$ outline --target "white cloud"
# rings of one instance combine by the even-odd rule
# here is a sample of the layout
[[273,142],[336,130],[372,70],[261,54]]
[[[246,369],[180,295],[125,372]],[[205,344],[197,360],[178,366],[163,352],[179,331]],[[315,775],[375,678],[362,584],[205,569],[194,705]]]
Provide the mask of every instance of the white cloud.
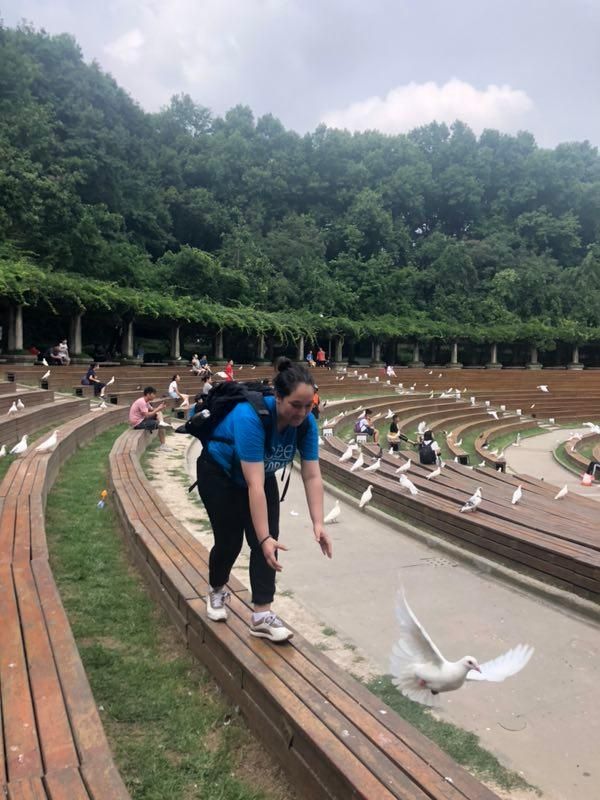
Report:
[[140,30],[136,28],[126,33],[104,47],[104,50],[109,56],[127,65],[131,65],[137,63],[142,55],[141,51],[145,41],[144,36]]
[[504,130],[513,130],[521,126],[524,116],[533,108],[533,104],[526,92],[506,86],[490,85],[483,90],[479,90],[470,84],[454,78],[442,85],[432,82],[419,84],[414,82],[394,88],[383,98],[376,96],[354,103],[343,109],[331,111],[322,117],[322,121],[330,127],[344,128],[360,131],[376,129],[391,134],[405,132],[434,121],[450,124],[458,119],[466,123],[477,133],[488,127]]

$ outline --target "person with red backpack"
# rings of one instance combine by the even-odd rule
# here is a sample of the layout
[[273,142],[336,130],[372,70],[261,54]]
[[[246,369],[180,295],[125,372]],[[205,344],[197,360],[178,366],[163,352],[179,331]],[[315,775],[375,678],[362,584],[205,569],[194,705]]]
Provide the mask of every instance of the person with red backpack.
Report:
[[[204,407],[187,425],[197,424],[200,428],[218,413],[217,401],[235,403],[205,437],[195,433],[203,441],[203,449],[197,465],[198,491],[207,511],[214,534],[214,544],[209,557],[209,592],[207,596],[207,615],[212,622],[227,620],[226,600],[228,596],[226,586],[233,566],[241,550],[244,534],[250,548],[250,579],[254,609],[250,630],[252,635],[280,643],[291,638],[292,633],[271,610],[275,592],[275,576],[282,568],[278,560],[278,550],[287,550],[279,541],[279,493],[274,472],[291,464],[297,449],[301,459],[300,471],[306,494],[315,539],[325,556],[332,558],[332,545],[323,523],[323,487],[318,458],[318,432],[315,417],[310,413],[313,406],[314,384],[306,367],[281,358],[273,382],[274,394],[265,386],[265,392],[250,392],[240,384],[221,384],[208,395]],[[237,401],[233,401],[233,393],[237,393]]]

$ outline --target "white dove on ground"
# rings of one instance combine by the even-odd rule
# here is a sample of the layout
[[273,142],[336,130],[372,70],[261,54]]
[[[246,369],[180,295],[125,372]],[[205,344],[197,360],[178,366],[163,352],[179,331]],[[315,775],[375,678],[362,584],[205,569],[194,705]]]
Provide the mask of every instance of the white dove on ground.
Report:
[[331,524],[337,522],[339,517],[341,513],[341,509],[340,504],[338,499],[333,508],[324,518],[324,524]]
[[342,463],[351,459],[355,449],[354,445],[350,444],[339,458],[339,462]]
[[352,466],[351,465],[350,471],[353,472],[357,470],[364,465],[364,458],[362,452],[361,452],[356,460]]
[[496,420],[498,420],[498,415],[496,411],[494,410],[489,410],[486,412]]
[[16,406],[19,411],[24,409],[25,407],[25,405],[19,397],[16,402]]
[[418,490],[416,486],[410,480],[405,474],[401,474],[399,480],[402,487],[406,488],[410,491],[411,495],[418,495]]
[[522,414],[522,409],[518,408],[515,413],[516,413],[517,416],[521,416]]
[[2,445],[2,447],[0,449],[0,458],[3,457],[5,457],[7,453],[6,446],[7,445]]
[[418,424],[417,429],[418,434],[422,436],[425,432],[427,428],[427,422],[423,420]]
[[460,447],[462,444],[462,438],[455,442],[455,446]]
[[538,385],[536,388],[540,389],[543,392],[548,393],[549,391],[549,389],[547,385]]
[[471,406],[474,406],[476,402],[476,400],[475,396],[471,396],[470,399]]
[[368,485],[367,489],[363,493],[360,499],[359,504],[359,508],[362,509],[365,505],[371,501],[372,497],[372,485]]
[[468,512],[475,511],[482,501],[481,487],[478,487],[476,491],[467,501],[460,509],[460,512]]
[[554,500],[558,500],[563,498],[564,497],[568,494],[568,485],[565,484],[554,497]]
[[431,472],[427,474],[426,479],[429,480],[438,477],[441,473],[441,466],[439,466]]
[[8,409],[7,414],[8,415],[19,412],[18,411],[18,410],[16,402],[13,401],[13,402],[10,408]]
[[41,380],[47,380],[49,377],[51,373],[51,370],[47,370],[42,377]]
[[28,437],[26,433],[17,444],[9,451],[11,455],[17,455],[22,454],[26,451],[28,446],[27,441]]
[[378,458],[374,463],[364,469],[364,472],[374,472],[378,470],[380,468],[381,464],[381,458]]
[[43,358],[41,363],[42,363],[43,366],[48,367],[49,365],[46,359],[47,358]]
[[115,376],[113,375],[109,381],[105,384],[105,388],[107,388],[114,384],[115,380]]
[[500,410],[503,412],[507,411],[506,410],[506,405],[502,404],[500,406]]
[[393,648],[390,663],[394,683],[404,695],[417,702],[432,706],[438,693],[460,689],[466,680],[501,682],[522,670],[529,661],[534,652],[534,647],[520,644],[494,659],[479,665],[473,656],[466,656],[455,662],[447,661],[420,623],[409,606],[403,592],[397,592],[396,615],[401,629],[400,638]]
[[482,468],[486,466],[486,462],[484,461],[483,461],[478,464],[478,467]]
[[515,442],[514,441],[513,446],[520,446],[521,435],[518,431]]
[[385,417],[385,419],[390,419],[393,417],[394,413],[392,410],[393,409],[388,409],[388,411]]
[[521,499],[523,494],[522,490],[522,486],[520,483],[517,488],[514,492],[512,496],[511,505],[515,505],[519,503]]
[[490,406],[490,401],[488,400],[485,401],[485,406],[488,407]]
[[396,474],[408,472],[411,467],[411,459],[408,459],[404,464],[395,470]]
[[548,421],[550,424],[554,425],[555,423],[555,418],[549,418]]
[[45,441],[36,448],[36,452],[48,452],[54,450],[58,442],[58,430],[55,430],[51,436]]

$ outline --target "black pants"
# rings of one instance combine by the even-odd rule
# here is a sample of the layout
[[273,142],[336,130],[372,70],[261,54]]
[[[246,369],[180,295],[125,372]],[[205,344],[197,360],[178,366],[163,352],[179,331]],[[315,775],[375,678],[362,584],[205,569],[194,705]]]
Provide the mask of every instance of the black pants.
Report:
[[[272,602],[275,594],[275,571],[267,563],[260,547],[251,517],[247,487],[239,487],[227,476],[219,465],[207,457],[200,457],[197,464],[198,491],[207,511],[213,531],[215,542],[209,556],[209,583],[214,588],[224,586],[229,579],[231,570],[241,550],[244,533],[251,551],[249,573],[252,592],[252,602],[258,605],[265,605]],[[269,534],[276,540],[279,535],[279,495],[275,475],[270,475],[265,478],[265,493],[267,504]]]

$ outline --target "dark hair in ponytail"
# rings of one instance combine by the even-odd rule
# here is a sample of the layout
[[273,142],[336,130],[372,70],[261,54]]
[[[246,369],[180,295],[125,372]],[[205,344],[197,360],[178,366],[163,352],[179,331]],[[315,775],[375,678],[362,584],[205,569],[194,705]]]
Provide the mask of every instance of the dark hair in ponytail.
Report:
[[314,387],[314,382],[307,368],[302,364],[298,364],[285,357],[279,357],[274,364],[277,373],[273,381],[273,385],[278,396],[283,397],[289,396],[296,388],[300,384],[306,384]]

